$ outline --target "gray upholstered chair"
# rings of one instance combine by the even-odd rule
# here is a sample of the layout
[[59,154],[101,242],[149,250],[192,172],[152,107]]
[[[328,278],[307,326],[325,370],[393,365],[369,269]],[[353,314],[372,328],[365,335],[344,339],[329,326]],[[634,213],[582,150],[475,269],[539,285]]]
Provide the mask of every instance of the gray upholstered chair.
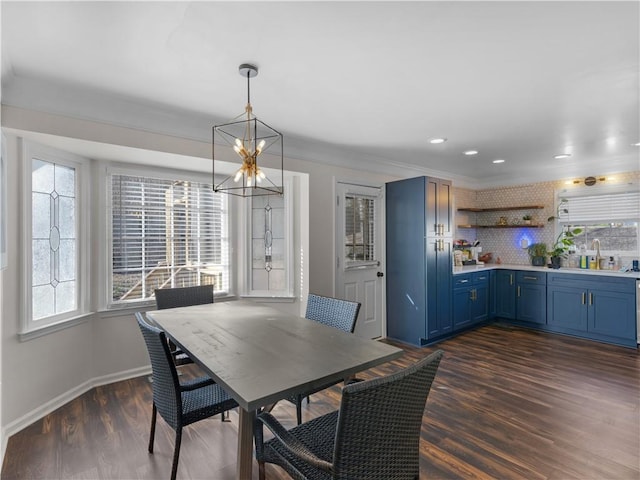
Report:
[[152,367],[153,406],[150,436],[148,451],[153,454],[154,441],[157,412],[176,432],[171,480],[175,480],[179,457],[183,427],[226,411],[238,406],[237,402],[230,397],[227,392],[209,378],[205,377],[197,378],[187,382],[180,383],[173,358],[164,332],[146,322],[142,314],[138,312],[135,315],[147,347]]
[[[213,303],[214,301],[213,285],[202,285],[200,286],[194,286],[174,288],[169,288],[155,289],[154,294],[156,301],[156,307],[158,310]],[[169,343],[177,366],[194,363],[185,353],[181,351],[170,341]]]
[[[264,412],[258,415],[254,427],[254,433],[260,480],[264,480],[265,463],[272,463],[280,466],[293,478],[298,480],[319,479],[417,480],[419,476],[419,445],[422,422],[426,401],[443,353],[440,349],[415,364],[388,376],[344,386],[339,410],[316,418],[287,431],[271,414]],[[273,438],[265,442],[263,428],[265,424],[273,434]]]
[[[305,317],[306,318],[353,334],[361,303],[312,294],[308,295]],[[309,395],[323,390],[343,381],[343,380],[326,384],[312,390],[291,396],[288,400],[296,405],[297,422],[300,426],[302,419],[302,400],[306,397],[309,402]]]

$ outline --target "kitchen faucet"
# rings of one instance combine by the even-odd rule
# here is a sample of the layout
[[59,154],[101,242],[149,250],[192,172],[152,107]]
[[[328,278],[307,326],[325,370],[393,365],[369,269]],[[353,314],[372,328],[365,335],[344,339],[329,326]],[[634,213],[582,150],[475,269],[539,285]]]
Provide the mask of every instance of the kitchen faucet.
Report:
[[597,239],[593,239],[592,243],[591,248],[596,248],[596,269],[600,269],[600,261],[601,257],[600,248],[600,240],[596,238]]

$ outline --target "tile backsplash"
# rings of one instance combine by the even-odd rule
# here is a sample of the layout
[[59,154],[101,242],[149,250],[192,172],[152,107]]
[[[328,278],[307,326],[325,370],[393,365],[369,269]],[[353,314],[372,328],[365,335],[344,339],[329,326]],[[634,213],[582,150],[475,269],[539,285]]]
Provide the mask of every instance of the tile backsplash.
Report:
[[[483,253],[491,252],[495,263],[498,257],[505,264],[527,265],[531,264],[526,249],[521,249],[521,242],[524,238],[529,244],[541,242],[551,245],[556,239],[555,222],[547,222],[548,217],[555,215],[555,202],[556,192],[565,187],[564,181],[554,181],[482,190],[475,190],[453,187],[454,199],[453,203],[455,227],[454,239],[479,240]],[[532,206],[539,205],[544,209],[518,210],[474,213],[470,212],[458,212],[457,208],[501,208],[517,206]],[[521,226],[517,228],[460,228],[460,225],[471,225],[475,224],[492,225],[499,223],[500,217],[506,217],[507,223]],[[615,175],[615,182],[620,183],[640,183],[640,171]],[[522,218],[526,213],[532,216],[531,224],[543,224],[542,228],[526,227]],[[632,260],[623,258],[623,263]]]

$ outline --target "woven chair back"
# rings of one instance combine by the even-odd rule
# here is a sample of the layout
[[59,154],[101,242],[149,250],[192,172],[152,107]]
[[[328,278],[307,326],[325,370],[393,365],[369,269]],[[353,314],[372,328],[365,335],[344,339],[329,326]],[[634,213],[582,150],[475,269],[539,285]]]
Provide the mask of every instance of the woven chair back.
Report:
[[162,417],[172,428],[176,429],[180,420],[180,414],[182,410],[182,403],[177,372],[170,352],[165,333],[146,322],[144,318],[140,312],[136,312],[136,318],[146,344],[152,368],[152,379],[153,401],[158,411]]
[[443,353],[440,349],[406,369],[385,377],[346,386],[343,390],[338,422],[334,455],[334,478],[339,479],[419,479],[419,444],[422,421],[426,402]]
[[200,286],[195,286],[175,288],[170,288],[156,289],[154,293],[156,301],[156,306],[158,310],[172,308],[182,307],[212,303],[214,302],[213,285],[202,285]]
[[349,301],[330,297],[326,297],[313,294],[309,294],[308,297],[305,318],[319,322],[347,332],[353,333],[361,304],[358,302]]

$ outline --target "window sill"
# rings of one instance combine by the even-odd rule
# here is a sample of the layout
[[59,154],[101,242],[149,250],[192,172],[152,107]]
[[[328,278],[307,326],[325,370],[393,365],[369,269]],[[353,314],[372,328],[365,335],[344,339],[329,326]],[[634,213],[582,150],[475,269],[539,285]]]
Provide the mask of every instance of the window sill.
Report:
[[18,338],[20,342],[24,342],[50,334],[59,331],[79,325],[88,321],[94,314],[94,312],[89,312],[84,314],[52,324],[51,324],[34,329],[18,333]]
[[272,296],[250,295],[242,295],[239,297],[243,299],[254,300],[259,301],[265,303],[294,303],[298,297],[292,296]]

